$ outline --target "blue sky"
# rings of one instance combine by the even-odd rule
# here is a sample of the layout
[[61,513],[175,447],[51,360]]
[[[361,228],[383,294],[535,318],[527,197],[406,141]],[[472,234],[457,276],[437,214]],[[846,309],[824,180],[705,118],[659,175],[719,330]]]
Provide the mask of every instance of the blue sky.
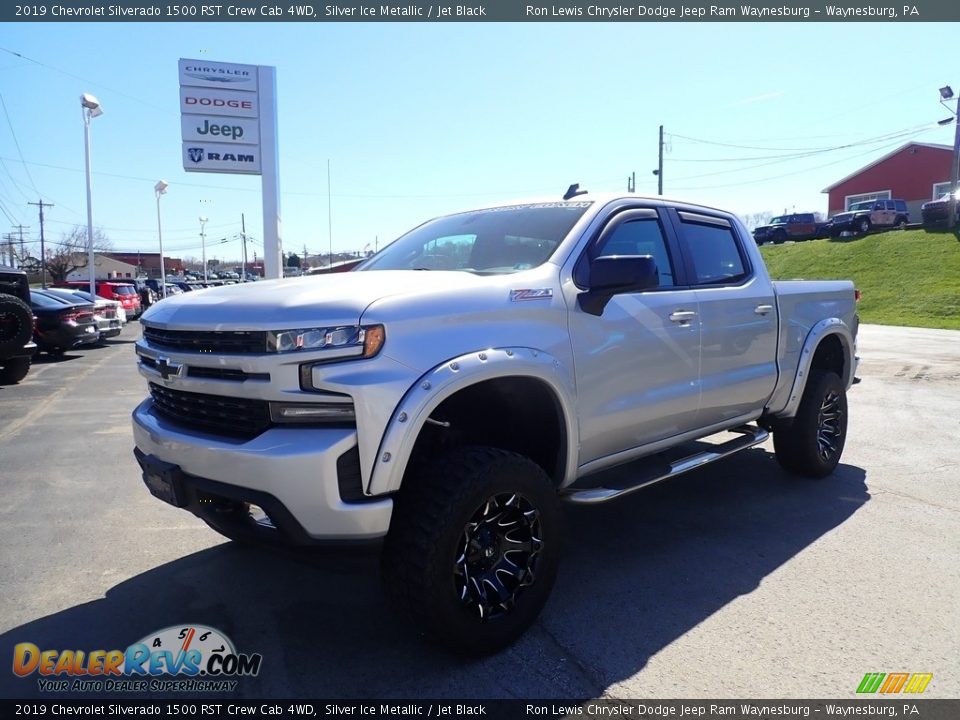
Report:
[[740,213],[827,210],[823,188],[909,139],[952,145],[954,128],[935,125],[950,114],[938,104],[940,85],[960,85],[942,60],[958,29],[952,24],[615,23],[323,24],[24,23],[0,25],[0,90],[8,116],[0,119],[0,226],[5,234],[12,222],[30,226],[29,238],[38,240],[37,194],[56,206],[46,211],[48,240],[86,220],[82,121],[78,97],[84,91],[98,96],[106,113],[93,121],[93,218],[118,250],[157,251],[155,183],[161,177],[171,184],[162,204],[165,255],[200,257],[199,215],[207,216],[208,257],[239,259],[240,215],[245,212],[248,234],[263,236],[258,177],[187,173],[181,168],[177,60],[185,57],[277,67],[284,250],[324,252],[328,249],[327,160],[332,166],[332,245],[338,251],[381,245],[435,214],[518,197],[561,194],[572,181],[592,190],[625,190],[628,173],[637,171],[637,192],[656,194],[657,127],[664,123],[667,136],[663,194],[707,203]]

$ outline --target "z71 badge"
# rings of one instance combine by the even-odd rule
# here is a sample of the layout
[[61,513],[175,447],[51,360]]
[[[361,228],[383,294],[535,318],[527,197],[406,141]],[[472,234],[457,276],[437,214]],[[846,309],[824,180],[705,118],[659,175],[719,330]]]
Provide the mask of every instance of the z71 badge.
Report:
[[538,288],[536,289],[516,289],[510,291],[510,298],[511,302],[531,300],[551,299],[553,294],[552,288]]

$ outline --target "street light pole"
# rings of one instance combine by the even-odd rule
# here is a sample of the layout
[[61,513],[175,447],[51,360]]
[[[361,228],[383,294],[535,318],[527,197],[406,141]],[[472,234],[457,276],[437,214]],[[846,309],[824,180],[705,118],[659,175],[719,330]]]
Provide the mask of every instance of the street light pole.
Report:
[[208,218],[200,216],[199,220],[201,227],[200,235],[202,244],[202,256],[204,279],[205,284],[208,280],[208,276],[207,263],[205,251],[205,225],[208,221]]
[[[951,111],[954,115],[955,135],[951,166],[950,191],[948,205],[948,227],[953,228],[956,224],[958,180],[958,167],[960,167],[960,97],[957,97],[956,111]],[[945,102],[955,97],[951,86],[947,85],[939,89],[942,104],[947,107]]]
[[955,134],[951,170],[950,200],[949,204],[948,227],[953,228],[956,223],[958,180],[958,174],[960,166],[960,97],[958,97],[954,123],[955,125]]
[[95,96],[85,93],[80,96],[84,123],[85,151],[86,188],[87,210],[87,234],[89,277],[89,291],[92,297],[96,297],[95,265],[93,235],[92,206],[91,155],[90,130],[90,120],[102,114],[102,110],[99,102]]
[[164,254],[162,240],[161,215],[160,210],[160,197],[165,194],[169,185],[165,180],[159,180],[155,186],[155,190],[157,209],[158,237],[159,243],[162,297],[167,297],[167,292],[165,278],[165,269]]

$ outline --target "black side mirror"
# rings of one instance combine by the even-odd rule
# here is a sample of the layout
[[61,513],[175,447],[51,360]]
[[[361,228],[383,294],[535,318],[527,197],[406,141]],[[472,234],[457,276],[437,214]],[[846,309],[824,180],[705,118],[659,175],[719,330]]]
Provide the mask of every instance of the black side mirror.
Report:
[[647,255],[633,255],[629,256],[610,256],[595,258],[590,264],[589,290],[579,296],[580,306],[585,312],[599,316],[608,302],[614,295],[648,290],[659,286],[659,274],[654,257]]

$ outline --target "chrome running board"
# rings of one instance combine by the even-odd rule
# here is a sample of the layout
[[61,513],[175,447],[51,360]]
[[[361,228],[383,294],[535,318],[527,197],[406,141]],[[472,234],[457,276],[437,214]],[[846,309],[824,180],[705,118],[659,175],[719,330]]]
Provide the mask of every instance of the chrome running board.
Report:
[[653,484],[711,463],[764,442],[769,436],[768,430],[754,426],[744,425],[728,430],[743,436],[732,439],[709,450],[678,459],[669,463],[668,470],[641,477],[626,487],[618,488],[598,487],[572,490],[563,496],[564,500],[579,504],[596,504],[613,500]]

